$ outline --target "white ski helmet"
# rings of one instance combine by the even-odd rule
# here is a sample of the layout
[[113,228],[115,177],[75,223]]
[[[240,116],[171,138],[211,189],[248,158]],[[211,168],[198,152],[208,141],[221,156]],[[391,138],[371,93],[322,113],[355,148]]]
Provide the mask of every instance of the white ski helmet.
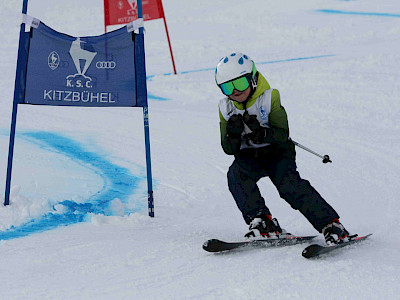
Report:
[[257,72],[254,62],[248,56],[244,54],[239,52],[235,52],[228,55],[222,58],[217,65],[215,72],[215,78],[217,85],[219,85],[245,75],[250,73],[252,78],[253,84],[253,88],[256,88],[256,83],[255,76]]

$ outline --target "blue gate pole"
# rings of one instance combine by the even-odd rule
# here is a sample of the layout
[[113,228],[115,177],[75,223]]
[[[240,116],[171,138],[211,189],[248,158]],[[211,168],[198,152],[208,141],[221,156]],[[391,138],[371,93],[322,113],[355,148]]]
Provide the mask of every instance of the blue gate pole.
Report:
[[9,145],[8,162],[7,168],[6,185],[5,195],[4,206],[9,205],[10,192],[11,186],[12,165],[13,159],[14,142],[15,138],[15,130],[16,126],[17,110],[18,104],[14,100],[13,106],[12,117],[10,133]]
[[149,119],[148,106],[144,106],[143,109],[144,123],[145,137],[146,159],[147,178],[148,188],[148,209],[149,215],[150,217],[154,217],[154,201],[153,196],[152,177],[151,166],[150,145],[149,124]]
[[[149,114],[147,101],[147,97],[146,76],[145,62],[143,61],[139,67],[140,68],[141,80],[143,80],[142,85],[144,85],[144,89],[140,95],[146,99],[146,104],[143,108],[144,126],[145,139],[146,161],[147,176],[148,192],[148,212],[150,217],[154,217],[154,203],[152,181],[151,161],[150,150],[150,144],[149,121]],[[141,42],[138,48],[140,50],[144,52],[139,54],[143,55],[143,59],[145,58],[144,47],[144,37],[143,39],[144,32],[142,26],[139,30],[139,36],[142,36],[137,40]],[[137,0],[138,12],[138,18],[143,18],[142,0]]]
[[[18,96],[21,92],[20,89],[23,83],[20,81],[24,80],[22,78],[23,69],[26,67],[26,63],[24,59],[23,49],[23,45],[24,39],[23,35],[25,31],[25,24],[21,23],[20,31],[19,44],[17,65],[15,83],[13,104],[9,144],[8,163],[7,167],[6,186],[5,194],[4,205],[9,205],[11,184],[12,168],[14,147],[15,135],[17,115],[18,101]],[[22,13],[25,14],[27,13],[28,0],[23,1]]]

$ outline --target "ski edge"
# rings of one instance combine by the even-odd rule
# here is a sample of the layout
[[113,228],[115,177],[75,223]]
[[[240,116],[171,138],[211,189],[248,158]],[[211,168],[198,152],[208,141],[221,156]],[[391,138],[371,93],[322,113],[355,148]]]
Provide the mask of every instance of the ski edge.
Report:
[[203,244],[203,248],[205,251],[215,253],[229,251],[238,248],[246,246],[257,246],[265,244],[269,244],[272,246],[284,246],[293,245],[297,244],[304,243],[313,239],[318,236],[294,236],[290,235],[282,238],[274,239],[276,238],[266,239],[259,239],[242,241],[234,242],[228,242],[217,239],[209,239]]

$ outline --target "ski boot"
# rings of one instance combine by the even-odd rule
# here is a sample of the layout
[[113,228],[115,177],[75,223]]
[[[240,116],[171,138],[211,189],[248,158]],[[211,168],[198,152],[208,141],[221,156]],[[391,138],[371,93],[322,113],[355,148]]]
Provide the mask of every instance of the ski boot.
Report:
[[251,222],[249,228],[250,231],[246,234],[245,233],[245,238],[251,239],[254,238],[279,238],[279,234],[286,233],[280,226],[276,218],[272,219],[271,215],[261,215],[254,218]]
[[334,219],[332,222],[325,226],[322,230],[322,234],[324,235],[325,239],[327,245],[339,244],[343,242],[348,240],[349,236],[349,233],[340,222],[338,219]]

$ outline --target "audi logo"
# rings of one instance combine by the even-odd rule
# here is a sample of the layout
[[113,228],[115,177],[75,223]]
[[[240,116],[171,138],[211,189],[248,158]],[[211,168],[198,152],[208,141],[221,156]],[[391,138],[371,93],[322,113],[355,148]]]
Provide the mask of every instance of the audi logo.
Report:
[[69,66],[69,65],[68,61],[60,61],[59,67],[62,68],[68,68]]
[[96,64],[96,68],[99,69],[114,69],[116,66],[116,62],[114,61],[97,61]]

